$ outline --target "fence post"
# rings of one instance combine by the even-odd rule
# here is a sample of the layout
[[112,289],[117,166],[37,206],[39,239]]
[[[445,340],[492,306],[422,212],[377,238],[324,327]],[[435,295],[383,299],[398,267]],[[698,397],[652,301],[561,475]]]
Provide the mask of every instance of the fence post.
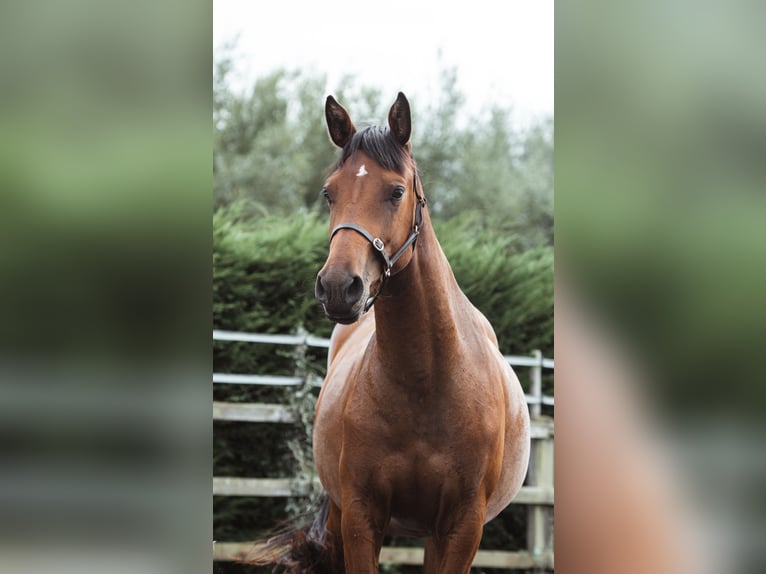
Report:
[[299,469],[295,478],[295,485],[302,483],[308,484],[308,504],[300,502],[298,498],[289,498],[286,509],[290,515],[296,515],[307,512],[319,499],[319,490],[314,480],[316,473],[313,462],[313,455],[311,446],[315,408],[315,402],[312,392],[308,354],[308,333],[303,325],[298,325],[297,334],[301,339],[294,349],[295,365],[294,374],[303,378],[303,383],[295,388],[294,392],[289,400],[289,407],[297,416],[297,422],[303,429],[305,435],[289,440],[288,446],[296,460]]
[[[548,558],[552,553],[552,523],[551,509],[543,505],[531,505],[528,510],[527,539],[528,551],[538,565],[531,571],[535,574],[541,574],[549,571],[552,565],[548,563]],[[539,439],[533,439],[531,445],[530,460],[527,483],[531,486],[536,486],[553,489],[553,441],[551,436]],[[533,420],[541,418],[542,412],[542,352],[536,349],[533,353],[537,363],[531,368],[531,378],[530,395],[535,399],[530,405],[530,415]]]
[[[542,505],[531,505],[528,511],[528,550],[534,561],[540,565],[531,570],[535,574],[542,574],[550,571],[554,566],[550,563],[553,546],[552,508]],[[532,444],[532,455],[530,463],[535,469],[535,474],[534,486],[553,490],[553,441],[551,437],[541,439],[535,439]]]
[[531,368],[531,382],[530,395],[536,400],[530,406],[530,413],[533,418],[541,416],[542,408],[542,352],[539,350],[534,350],[532,353],[537,363]]

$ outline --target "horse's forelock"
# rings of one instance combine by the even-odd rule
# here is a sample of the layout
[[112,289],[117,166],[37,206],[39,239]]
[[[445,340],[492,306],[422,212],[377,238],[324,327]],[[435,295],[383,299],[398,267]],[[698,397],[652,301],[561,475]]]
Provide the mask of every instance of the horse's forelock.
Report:
[[357,151],[363,151],[385,169],[404,174],[411,157],[410,151],[398,143],[391,134],[389,128],[375,125],[371,125],[363,128],[356,132],[342,150],[340,157],[333,170],[341,168],[348,158]]

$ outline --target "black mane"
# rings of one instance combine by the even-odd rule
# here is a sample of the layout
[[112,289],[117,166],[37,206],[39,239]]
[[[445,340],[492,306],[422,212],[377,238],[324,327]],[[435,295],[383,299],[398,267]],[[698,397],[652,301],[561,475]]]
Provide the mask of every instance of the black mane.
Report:
[[362,128],[354,134],[350,140],[342,150],[340,157],[333,167],[333,171],[339,169],[351,155],[357,151],[363,151],[384,168],[402,174],[404,173],[408,160],[411,156],[410,151],[398,143],[391,134],[388,127],[372,125]]

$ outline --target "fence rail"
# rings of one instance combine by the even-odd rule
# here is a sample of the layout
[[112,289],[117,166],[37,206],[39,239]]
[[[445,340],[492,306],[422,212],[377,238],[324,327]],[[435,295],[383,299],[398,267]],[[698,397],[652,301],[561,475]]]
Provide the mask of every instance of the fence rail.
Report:
[[[530,356],[504,356],[505,360],[513,367],[529,367],[531,371],[530,392],[524,396],[530,408],[532,448],[526,485],[522,488],[511,503],[528,505],[527,551],[512,551],[479,550],[472,565],[481,568],[502,568],[531,570],[535,574],[553,570],[552,515],[554,500],[553,475],[553,447],[554,427],[552,418],[542,416],[542,405],[554,406],[554,398],[542,394],[542,369],[554,369],[554,361],[536,351]],[[318,479],[213,477],[213,496],[285,497],[306,495],[319,485]],[[234,403],[213,401],[213,420],[261,423],[295,423],[299,421],[298,413],[282,404]],[[214,341],[225,341],[285,345],[301,348],[329,348],[330,340],[303,333],[292,335],[249,333],[213,330]],[[302,386],[307,383],[315,387],[321,387],[322,379],[314,375],[295,376],[213,373],[213,383],[282,386]],[[380,563],[418,565],[423,563],[423,547],[382,547],[380,557]],[[244,559],[255,548],[253,542],[214,542],[213,561],[228,561]]]
[[[328,349],[330,345],[330,339],[322,338],[305,333],[301,333],[293,335],[275,334],[264,334],[217,330],[213,330],[213,341],[244,342],[320,348]],[[528,405],[539,405],[554,406],[554,397],[543,395],[540,389],[534,385],[536,378],[535,372],[541,372],[543,368],[548,369],[554,369],[554,359],[544,358],[538,351],[531,356],[504,355],[504,359],[512,366],[533,367],[533,386],[532,393],[525,395]],[[302,386],[306,381],[306,377],[273,375],[218,373],[213,373],[213,384],[239,384],[277,386]],[[308,381],[312,386],[321,387],[323,380],[315,375],[308,375]]]
[[213,330],[213,339],[224,341],[247,342],[289,345],[293,346],[298,345],[305,345],[309,347],[329,348],[330,344],[330,340],[325,338],[316,337],[307,333],[305,334],[288,335],[278,334],[261,334],[219,330]]
[[[277,334],[262,334],[220,330],[213,330],[213,340],[221,341],[246,342],[272,344],[295,346],[301,345],[318,348],[330,348],[330,339],[317,337],[307,333],[291,335]],[[554,360],[547,358],[538,359],[534,357],[507,355],[506,360],[513,366],[535,366],[539,363],[545,368],[554,369]]]
[[279,404],[241,403],[230,403],[213,401],[213,419],[218,420],[265,423],[292,423],[297,422],[298,418],[297,414],[291,409],[283,405]]
[[[290,408],[281,404],[251,403],[234,403],[213,401],[213,420],[266,423],[295,423],[298,419],[298,414]],[[531,439],[544,439],[553,438],[553,424],[550,419],[544,418],[542,419],[533,419],[531,426]]]
[[[283,479],[265,478],[213,477],[213,495],[218,496],[286,497],[297,496],[306,496],[311,492],[312,487],[321,488],[320,480],[298,479],[285,478]],[[535,486],[523,486],[511,503],[515,504],[538,505],[553,505],[553,489]]]

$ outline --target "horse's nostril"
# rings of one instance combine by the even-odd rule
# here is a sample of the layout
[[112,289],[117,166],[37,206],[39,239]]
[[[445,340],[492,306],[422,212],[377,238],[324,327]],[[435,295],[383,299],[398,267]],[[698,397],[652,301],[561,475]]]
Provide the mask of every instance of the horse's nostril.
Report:
[[321,276],[317,276],[315,287],[315,295],[318,300],[323,303],[327,303],[327,292],[323,284]]
[[351,307],[357,303],[363,295],[364,291],[364,286],[361,277],[347,272],[335,273],[326,273],[320,272],[317,277],[315,285],[315,296],[326,308],[329,306],[334,308]]
[[362,279],[358,276],[354,276],[351,282],[346,291],[346,300],[348,304],[353,304],[357,302],[361,297],[363,292],[363,284]]

